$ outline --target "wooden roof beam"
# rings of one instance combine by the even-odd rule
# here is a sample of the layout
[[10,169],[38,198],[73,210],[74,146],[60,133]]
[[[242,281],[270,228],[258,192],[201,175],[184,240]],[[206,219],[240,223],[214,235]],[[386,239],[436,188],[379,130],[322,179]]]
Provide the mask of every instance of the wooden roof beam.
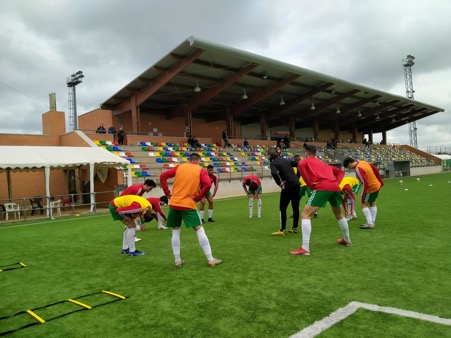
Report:
[[195,96],[187,105],[177,107],[172,111],[168,114],[167,119],[172,118],[176,116],[180,116],[184,115],[185,111],[194,111],[200,106],[206,103],[212,99],[220,93],[225,90],[231,86],[241,78],[246,75],[252,70],[258,66],[257,64],[250,64],[239,71],[234,73],[225,79],[222,83],[222,85],[211,87]]
[[176,76],[179,72],[185,68],[206,51],[202,49],[198,49],[189,55],[184,59],[170,68],[167,72],[161,73],[156,79],[129,98],[117,106],[115,110],[118,114],[129,111],[132,109],[132,102],[136,100],[136,105],[138,106],[155,93],[163,86]]

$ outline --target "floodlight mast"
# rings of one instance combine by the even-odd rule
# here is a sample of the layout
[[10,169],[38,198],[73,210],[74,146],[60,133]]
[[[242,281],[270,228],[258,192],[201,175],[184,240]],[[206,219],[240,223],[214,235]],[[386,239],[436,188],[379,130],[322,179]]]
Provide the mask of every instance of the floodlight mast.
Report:
[[76,104],[76,85],[82,83],[82,79],[84,76],[82,71],[78,71],[68,77],[66,81],[68,89],[68,100],[70,125],[72,126],[72,130],[78,130],[77,102]]
[[[406,93],[406,97],[413,100],[414,99],[414,95],[412,75],[412,67],[415,63],[414,61],[415,57],[411,55],[407,55],[406,59],[402,59],[404,70],[405,83]],[[413,122],[409,122],[409,136],[410,146],[415,147],[413,148],[418,148],[417,139],[417,132],[416,121],[411,121]]]

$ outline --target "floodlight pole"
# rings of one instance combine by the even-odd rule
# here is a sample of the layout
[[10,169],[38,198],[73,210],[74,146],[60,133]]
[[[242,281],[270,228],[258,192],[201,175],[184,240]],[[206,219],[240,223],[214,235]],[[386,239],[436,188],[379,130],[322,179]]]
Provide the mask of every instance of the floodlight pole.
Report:
[[[414,95],[412,75],[412,67],[415,63],[414,61],[415,57],[411,55],[407,55],[406,59],[403,59],[402,61],[404,69],[405,83],[406,93],[406,97],[413,100],[414,99]],[[409,136],[410,146],[415,147],[413,148],[418,148],[417,139],[417,132],[416,121],[411,121],[413,122],[409,122]]]
[[82,71],[78,71],[67,78],[66,82],[69,89],[69,94],[68,92],[69,100],[69,108],[70,112],[69,117],[71,119],[71,123],[73,127],[72,130],[77,130],[78,128],[77,103],[76,105],[76,85],[82,83],[82,78],[84,78],[83,72]]

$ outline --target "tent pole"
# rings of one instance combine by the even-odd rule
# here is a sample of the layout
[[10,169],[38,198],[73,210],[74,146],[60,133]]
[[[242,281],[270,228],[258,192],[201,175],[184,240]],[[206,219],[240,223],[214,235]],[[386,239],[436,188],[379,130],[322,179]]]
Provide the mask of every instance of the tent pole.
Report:
[[94,163],[92,162],[90,162],[90,195],[91,207],[90,212],[93,213],[94,213],[95,209],[95,202],[94,183]]
[[50,207],[50,167],[47,166],[44,168],[45,172],[45,183],[46,193],[47,215],[50,219],[51,218],[53,217],[52,213],[52,209]]
[[10,168],[7,168],[6,171],[6,175],[8,191],[8,197],[10,203],[12,200],[12,192],[11,179],[11,175]]

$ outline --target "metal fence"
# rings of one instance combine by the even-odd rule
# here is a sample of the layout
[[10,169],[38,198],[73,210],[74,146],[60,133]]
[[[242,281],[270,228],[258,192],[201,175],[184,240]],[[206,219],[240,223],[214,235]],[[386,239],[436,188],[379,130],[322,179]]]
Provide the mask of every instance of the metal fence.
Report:
[[[71,216],[85,214],[93,214],[104,211],[108,211],[108,206],[111,199],[104,196],[109,195],[115,197],[119,196],[119,189],[112,191],[58,195],[46,196],[38,196],[17,198],[9,200],[0,200],[0,223],[5,223],[25,221],[36,219],[55,219],[56,217]],[[104,202],[99,200],[106,200]]]

